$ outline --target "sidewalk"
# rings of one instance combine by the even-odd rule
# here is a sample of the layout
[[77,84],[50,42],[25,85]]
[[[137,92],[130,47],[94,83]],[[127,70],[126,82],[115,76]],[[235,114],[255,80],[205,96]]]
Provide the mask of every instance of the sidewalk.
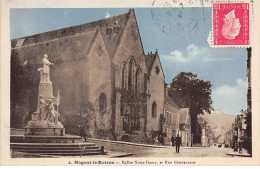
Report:
[[236,152],[232,149],[226,154],[231,156],[234,157],[232,156],[246,157],[253,157],[251,155],[246,152],[248,151],[244,149],[243,148],[242,153],[237,152],[239,151]]

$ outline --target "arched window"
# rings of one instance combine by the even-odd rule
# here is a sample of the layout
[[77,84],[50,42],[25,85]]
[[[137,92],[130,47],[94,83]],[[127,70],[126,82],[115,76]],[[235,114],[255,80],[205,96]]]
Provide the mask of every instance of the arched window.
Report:
[[102,116],[104,113],[106,113],[107,103],[106,95],[103,93],[102,93],[99,98],[99,111]]
[[137,67],[136,71],[135,82],[135,91],[140,91],[140,73],[141,73],[139,68]]
[[134,64],[133,59],[131,59],[128,66],[128,90],[133,90],[132,86],[133,80],[133,70]]
[[122,89],[126,88],[125,87],[125,75],[126,69],[125,65],[123,65],[122,70]]
[[152,105],[152,117],[156,117],[157,113],[157,106],[155,102],[153,102]]

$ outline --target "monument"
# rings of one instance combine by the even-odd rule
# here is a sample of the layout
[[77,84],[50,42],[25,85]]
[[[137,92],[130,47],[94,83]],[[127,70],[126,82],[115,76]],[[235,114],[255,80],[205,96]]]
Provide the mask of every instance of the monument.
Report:
[[55,65],[48,60],[48,55],[44,53],[43,61],[43,68],[39,68],[38,70],[40,73],[40,80],[38,98],[38,106],[36,112],[33,113],[31,121],[28,122],[25,128],[24,135],[10,135],[10,148],[12,151],[12,156],[16,156],[14,152],[21,152],[26,153],[31,157],[38,157],[44,155],[65,156],[69,156],[96,155],[105,154],[104,147],[100,148],[95,143],[85,142],[83,143],[80,136],[72,135],[71,134],[65,135],[65,129],[59,120],[58,106],[60,102],[58,90],[57,98],[53,97],[53,86],[50,80],[50,65]]
[[45,54],[42,60],[43,64],[43,68],[39,68],[38,70],[40,73],[40,80],[38,98],[38,107],[36,111],[32,115],[32,120],[28,122],[26,127],[25,128],[25,135],[31,135],[52,136],[64,136],[65,134],[65,129],[59,120],[58,105],[59,107],[59,92],[57,98],[53,97],[53,86],[51,81],[50,80],[50,65],[55,65],[48,60],[48,56],[49,55]]

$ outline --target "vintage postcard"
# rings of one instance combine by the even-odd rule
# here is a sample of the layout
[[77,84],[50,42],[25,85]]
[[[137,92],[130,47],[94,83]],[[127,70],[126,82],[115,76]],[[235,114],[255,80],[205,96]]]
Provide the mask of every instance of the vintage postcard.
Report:
[[80,0],[76,2],[71,0],[59,1],[38,1],[34,0],[22,1],[15,0],[11,1],[5,0],[0,3],[1,11],[1,131],[0,165],[48,165],[89,166],[96,165],[129,166],[228,165],[260,165],[259,140],[259,99],[260,94],[259,83],[259,39],[259,2],[248,0],[219,1],[199,0],[156,0],[119,2],[114,0],[95,2],[88,0]]

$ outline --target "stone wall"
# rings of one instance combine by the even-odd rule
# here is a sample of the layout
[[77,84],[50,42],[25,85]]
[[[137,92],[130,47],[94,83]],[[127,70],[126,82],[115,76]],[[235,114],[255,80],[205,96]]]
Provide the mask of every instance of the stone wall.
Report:
[[[147,131],[150,132],[155,131],[159,131],[160,129],[160,114],[163,114],[164,106],[164,77],[163,72],[158,56],[157,56],[155,60],[152,68],[150,74],[150,84],[149,82],[150,88],[150,93],[149,93],[151,96],[148,102],[147,107]],[[155,101],[157,109],[156,112],[157,112],[156,116],[152,116],[152,105]],[[156,70],[157,66],[159,68],[159,72],[157,75]]]
[[[86,55],[88,46],[94,37],[87,33],[82,35],[68,38],[60,39],[48,42],[37,44],[19,49],[12,49],[11,76],[11,126],[14,128],[23,128],[26,123],[31,119],[31,115],[37,108],[38,87],[40,81],[38,68],[42,67],[41,57],[46,52],[49,56],[49,60],[55,64],[51,69],[51,80],[53,84],[54,91],[54,96],[57,96],[58,89],[60,92],[60,107],[59,105],[60,121],[63,123],[67,133],[79,134],[76,122],[76,115],[82,113],[82,114],[91,113],[95,115],[94,119],[101,119],[99,124],[94,123],[95,127],[92,124],[92,128],[96,128],[96,125],[101,128],[109,130],[111,126],[101,127],[101,121],[105,121],[108,122],[111,118],[111,106],[110,102],[111,98],[111,72],[110,61],[100,34],[96,34],[96,43],[86,57]],[[105,92],[107,100],[107,112],[104,117],[96,116],[96,112],[99,111],[97,106],[99,95]],[[102,49],[104,58],[97,59],[101,56],[96,56],[98,49]],[[27,64],[23,64],[25,60],[29,60]],[[94,107],[94,112],[92,111]]]

